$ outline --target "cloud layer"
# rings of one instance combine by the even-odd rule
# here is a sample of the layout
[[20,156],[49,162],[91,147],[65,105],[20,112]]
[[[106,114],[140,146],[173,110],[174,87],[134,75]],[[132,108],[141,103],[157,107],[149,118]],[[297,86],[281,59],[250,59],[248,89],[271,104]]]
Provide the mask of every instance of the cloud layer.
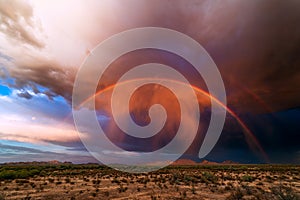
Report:
[[39,28],[37,22],[36,24],[33,18],[33,9],[26,1],[20,0],[22,1],[18,1],[0,0],[0,18],[1,22],[0,31],[8,38],[6,39],[12,40],[15,44],[22,43],[28,44],[37,48],[41,48],[44,47],[44,43],[40,40],[36,36],[34,31]]

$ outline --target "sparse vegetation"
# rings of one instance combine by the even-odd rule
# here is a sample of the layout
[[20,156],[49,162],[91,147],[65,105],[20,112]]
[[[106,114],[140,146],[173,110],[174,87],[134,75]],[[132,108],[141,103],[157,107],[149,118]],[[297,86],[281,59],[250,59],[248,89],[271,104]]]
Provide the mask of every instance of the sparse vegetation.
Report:
[[4,194],[0,193],[0,200],[5,200],[5,198]]
[[138,199],[168,199],[171,197],[175,199],[203,199],[208,197],[211,199],[227,199],[231,200],[244,199],[262,199],[298,200],[300,187],[300,166],[286,165],[210,165],[188,166],[171,166],[158,171],[149,173],[131,174],[121,172],[99,165],[80,165],[62,164],[60,165],[46,165],[42,166],[28,165],[0,165],[0,200],[5,199],[107,199],[121,198]]
[[227,198],[227,200],[242,200],[244,195],[240,188],[239,187],[235,189],[231,192],[231,193]]
[[291,187],[287,187],[282,185],[280,185],[276,187],[272,187],[271,190],[272,192],[278,200],[299,200],[300,198],[299,194],[296,194]]

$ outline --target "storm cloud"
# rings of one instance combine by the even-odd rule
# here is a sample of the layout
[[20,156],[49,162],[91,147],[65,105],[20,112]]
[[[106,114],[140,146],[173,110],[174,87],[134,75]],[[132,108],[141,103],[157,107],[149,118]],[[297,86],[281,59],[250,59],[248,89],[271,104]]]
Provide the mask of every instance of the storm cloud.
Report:
[[[27,102],[37,100],[34,96],[39,93],[39,98],[49,99],[51,103],[55,103],[55,97],[62,96],[70,106],[72,99],[72,90],[77,71],[85,58],[97,44],[112,35],[133,28],[148,26],[163,27],[179,31],[191,37],[200,43],[211,56],[217,65],[224,81],[227,94],[228,106],[247,125],[274,161],[280,160],[280,155],[298,155],[296,159],[288,158],[288,162],[299,162],[299,143],[293,141],[300,141],[297,132],[299,126],[293,119],[294,115],[299,116],[300,94],[300,2],[296,0],[255,0],[251,1],[235,0],[191,0],[187,1],[175,0],[88,1],[84,3],[77,1],[71,5],[67,2],[17,1],[0,0],[0,75],[1,83],[9,87],[18,100]],[[139,52],[133,52],[112,65],[105,74],[104,81],[97,89],[103,89],[111,83],[116,77],[120,77],[124,71],[120,70],[124,66],[134,64],[133,58],[137,55],[139,64],[156,61],[162,63],[166,63],[187,75],[195,84],[202,89],[207,90],[200,75],[196,75],[189,64],[165,52],[157,52],[149,50]],[[255,157],[248,148],[242,129],[234,117],[230,116],[226,120],[225,128],[220,141],[211,158],[216,160],[225,155],[226,159],[251,157],[256,162]],[[41,140],[45,142],[65,146],[72,144],[76,147],[81,147],[78,137],[71,137],[67,139],[63,137],[58,140]],[[200,111],[205,112],[202,116],[204,123],[209,123],[210,115],[206,108],[208,104],[204,96],[198,95],[198,101],[206,106]],[[144,100],[140,96],[146,93],[146,97],[151,102],[162,96],[151,95],[154,91],[145,92],[141,91],[138,103],[132,102],[139,108]],[[196,155],[202,135],[198,138],[187,152]],[[295,114],[289,117],[283,116],[292,108],[296,108]],[[98,109],[105,112],[110,103],[107,103]],[[278,154],[272,154],[277,147],[281,150]],[[273,119],[279,112],[283,112],[278,119]],[[261,121],[269,123],[265,128]],[[16,127],[13,123],[7,130]],[[41,130],[48,129],[48,126],[43,126]],[[55,7],[55,15],[50,10]],[[21,135],[29,134],[21,130]],[[136,120],[141,116],[135,113]],[[2,99],[11,100],[9,96]],[[106,97],[98,101],[106,101]],[[88,75],[85,80],[90,81]],[[62,132],[67,128],[62,127]],[[5,132],[6,137],[10,132]],[[75,131],[69,134],[73,136]],[[29,119],[34,115],[30,114]],[[70,112],[69,108],[65,112]]]
[[[300,69],[299,71],[300,60],[300,15],[299,11],[300,7],[300,2],[296,0],[281,1],[277,0],[273,1],[269,0],[260,1],[256,0],[252,1],[201,1],[195,0],[184,2],[179,0],[171,1],[166,0],[162,1],[155,0],[150,2],[144,1],[135,2],[135,6],[128,8],[124,8],[124,2],[120,1],[117,9],[120,20],[135,22],[131,26],[157,26],[169,28],[185,33],[195,39],[206,48],[218,66],[225,82],[225,86],[228,91],[228,101],[230,106],[242,112],[269,112],[266,105],[273,111],[285,109],[299,105],[300,93]],[[138,18],[139,13],[134,12],[135,9],[142,10],[143,15]]]
[[[133,0],[130,7],[125,7],[123,1],[115,1],[112,5],[111,9],[115,10],[115,16],[110,18],[104,18],[101,14],[92,16],[99,22],[105,20],[105,24],[110,24],[101,35],[99,31],[103,27],[84,25],[86,32],[99,32],[98,36],[83,39],[94,45],[104,39],[104,35],[132,28],[146,26],[156,26],[169,28],[180,31],[192,37],[205,47],[216,63],[223,77],[228,94],[228,104],[233,108],[242,112],[267,112],[285,109],[298,106],[300,97],[299,85],[300,73],[299,67],[300,61],[299,55],[300,51],[300,16],[299,11],[300,3],[296,0],[281,1],[277,0],[273,1],[268,0],[262,1],[204,1],[192,0],[184,3],[178,0],[172,1],[165,0],[143,1]],[[33,83],[49,88],[47,94],[51,99],[55,94],[65,97],[70,103],[72,86],[78,66],[67,67],[53,59],[34,58],[29,61],[16,62],[17,67],[10,70],[12,77],[16,78],[16,88]],[[10,20],[16,23],[23,19],[28,26],[35,26],[32,20],[33,11],[29,4],[20,2],[6,3],[2,2],[1,11],[3,20]],[[41,46],[39,41],[26,38],[23,34],[16,34],[21,30],[15,29],[4,33],[10,32],[15,35],[19,35],[19,39],[36,46]],[[71,57],[67,51],[63,53]],[[142,12],[133,12],[138,9]],[[118,66],[115,71],[117,74]],[[83,20],[88,18],[84,16]]]
[[[76,73],[75,69],[60,66],[57,63],[49,61],[40,61],[40,63],[37,59],[35,63],[22,64],[16,68],[10,69],[10,76],[15,79],[15,83],[10,85],[11,87],[19,89],[30,88],[36,93],[42,93],[46,95],[49,99],[53,99],[53,97],[60,95],[70,102],[72,94],[73,83]],[[42,92],[37,89],[36,84],[49,89]]]

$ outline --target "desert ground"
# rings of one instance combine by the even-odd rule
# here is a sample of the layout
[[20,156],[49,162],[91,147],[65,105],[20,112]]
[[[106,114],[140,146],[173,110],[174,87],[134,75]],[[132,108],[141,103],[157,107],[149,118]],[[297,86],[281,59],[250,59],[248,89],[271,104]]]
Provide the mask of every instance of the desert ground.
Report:
[[185,166],[181,165],[168,167],[155,172],[135,174],[120,172],[101,165],[93,164],[76,165],[68,163],[47,164],[33,163],[24,163],[22,164],[10,164],[0,165],[0,200],[5,199],[22,199],[26,200],[33,199],[69,199],[73,200],[78,199],[149,199],[153,200],[158,199],[254,199],[287,199],[299,199],[300,191],[300,165],[252,165],[230,164],[198,165]]

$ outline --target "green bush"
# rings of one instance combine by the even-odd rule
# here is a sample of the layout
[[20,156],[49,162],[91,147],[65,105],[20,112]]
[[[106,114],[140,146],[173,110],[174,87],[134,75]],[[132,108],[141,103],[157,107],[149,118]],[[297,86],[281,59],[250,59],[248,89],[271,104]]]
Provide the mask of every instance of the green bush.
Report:
[[21,171],[17,172],[17,177],[15,178],[26,179],[30,177],[30,173],[28,171],[24,170],[19,170]]
[[5,180],[22,179],[26,179],[30,177],[32,177],[39,174],[41,172],[37,169],[19,169],[11,170],[5,169],[0,172],[0,180]]
[[246,182],[250,182],[254,181],[254,177],[253,177],[249,175],[245,175],[241,177],[241,180]]
[[1,171],[0,174],[0,180],[8,180],[15,179],[17,176],[15,171],[11,170],[3,170],[5,171]]

